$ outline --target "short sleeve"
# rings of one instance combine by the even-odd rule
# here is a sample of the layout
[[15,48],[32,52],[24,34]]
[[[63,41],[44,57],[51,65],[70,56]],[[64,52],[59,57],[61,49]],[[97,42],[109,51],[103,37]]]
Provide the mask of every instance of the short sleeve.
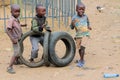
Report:
[[9,19],[7,24],[7,28],[12,29],[13,21],[12,19]]
[[72,18],[72,21],[76,19],[77,16],[75,14]]

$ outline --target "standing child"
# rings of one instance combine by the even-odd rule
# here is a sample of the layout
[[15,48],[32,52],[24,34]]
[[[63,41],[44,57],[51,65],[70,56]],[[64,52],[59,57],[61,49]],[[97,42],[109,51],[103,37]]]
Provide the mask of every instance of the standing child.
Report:
[[[46,12],[46,8],[44,7],[40,4],[39,4],[37,5],[36,6],[36,16],[32,19],[31,24],[32,24],[31,29],[32,31],[37,32],[42,32],[44,27],[46,29],[49,31],[51,30],[47,27],[46,28],[47,24],[46,17],[45,16]],[[39,35],[41,34],[34,34],[36,35],[32,35],[30,36],[30,40],[32,45],[31,58],[30,57],[29,61],[32,62],[35,60],[33,59],[38,57],[39,45],[38,46],[39,42],[42,43],[43,43],[44,35],[43,34]]]
[[75,38],[77,47],[79,50],[80,60],[78,60],[77,66],[79,67],[83,67],[84,63],[85,63],[84,59],[85,49],[85,44],[83,44],[84,42],[83,38],[84,39],[89,38],[90,35],[89,30],[91,30],[91,28],[89,24],[89,21],[87,15],[84,14],[85,10],[85,5],[82,3],[76,5],[76,9],[77,15],[74,15],[72,19],[71,25],[71,29],[74,29],[74,27],[76,31],[76,35]]
[[19,57],[19,53],[20,47],[19,46],[18,39],[19,41],[22,35],[22,31],[21,26],[27,26],[25,25],[20,25],[19,19],[18,18],[20,15],[20,9],[19,5],[15,4],[14,4],[12,5],[11,6],[11,17],[8,21],[8,24],[6,28],[6,31],[10,39],[11,39],[14,51],[14,53],[11,59],[9,66],[7,68],[7,72],[12,74],[15,73],[14,68],[13,70],[13,65],[18,58]]

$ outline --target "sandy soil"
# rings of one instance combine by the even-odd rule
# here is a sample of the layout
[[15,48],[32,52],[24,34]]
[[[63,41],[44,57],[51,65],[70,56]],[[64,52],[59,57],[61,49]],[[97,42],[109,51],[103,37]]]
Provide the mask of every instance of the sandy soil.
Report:
[[[87,8],[86,9],[86,13],[89,17],[91,23],[91,27],[94,29],[91,32],[91,38],[87,46],[85,58],[86,63],[84,68],[80,68],[76,67],[76,63],[74,63],[75,60],[80,58],[77,51],[74,59],[68,66],[64,67],[56,67],[52,66],[48,67],[44,66],[37,68],[30,68],[24,65],[18,65],[14,66],[15,69],[17,73],[13,75],[10,74],[6,72],[6,67],[8,66],[11,55],[12,57],[12,52],[11,43],[9,39],[3,30],[3,25],[1,20],[0,23],[1,26],[0,31],[0,57],[1,55],[0,62],[0,80],[120,80],[120,77],[116,78],[106,79],[103,78],[103,74],[106,73],[116,73],[120,74],[120,4],[119,6],[120,2],[119,0],[86,0],[82,1],[84,2]],[[96,9],[96,7],[97,5],[104,6],[104,9],[102,13],[99,13]],[[69,29],[69,33],[73,36],[75,32],[70,30]],[[62,49],[62,45],[58,48]]]

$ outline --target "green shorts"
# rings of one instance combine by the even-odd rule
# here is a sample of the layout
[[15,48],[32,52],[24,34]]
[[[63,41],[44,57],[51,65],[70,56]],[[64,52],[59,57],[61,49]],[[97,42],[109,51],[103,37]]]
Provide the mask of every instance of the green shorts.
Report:
[[81,38],[87,36],[88,36],[89,38],[90,34],[89,32],[80,32],[82,33],[78,32],[77,32],[75,37],[77,38]]

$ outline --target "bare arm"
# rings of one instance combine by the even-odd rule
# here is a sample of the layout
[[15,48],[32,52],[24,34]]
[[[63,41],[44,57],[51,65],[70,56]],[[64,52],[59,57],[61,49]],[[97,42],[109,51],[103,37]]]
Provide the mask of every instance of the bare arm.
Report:
[[49,26],[48,25],[48,21],[46,19],[45,24],[43,24],[44,27],[46,31],[52,32],[51,31],[51,30]]
[[72,21],[70,26],[72,30],[73,28],[74,30],[75,25],[75,21]]
[[16,44],[18,40],[19,39],[15,39],[12,34],[12,29],[10,28],[8,28],[7,27],[6,32],[13,44]]
[[87,19],[87,25],[89,30],[92,30],[91,26],[90,28],[90,23],[88,17]]
[[28,25],[26,24],[21,24],[21,27],[26,27]]

